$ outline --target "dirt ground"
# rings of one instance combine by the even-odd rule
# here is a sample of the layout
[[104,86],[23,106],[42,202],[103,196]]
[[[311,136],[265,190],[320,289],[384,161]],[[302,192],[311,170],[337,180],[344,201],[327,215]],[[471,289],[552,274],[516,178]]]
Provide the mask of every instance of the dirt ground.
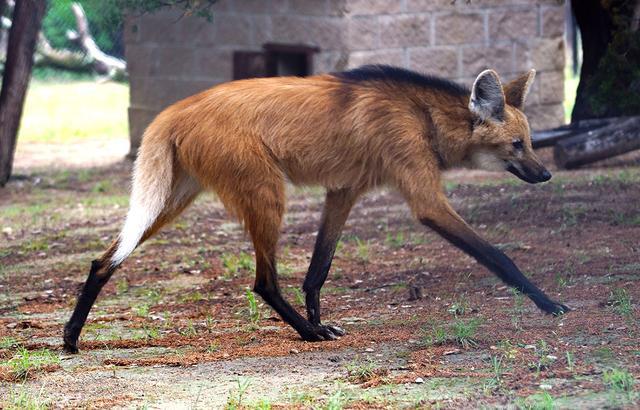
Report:
[[[357,204],[349,219],[322,295],[323,321],[343,327],[348,333],[337,341],[307,343],[248,291],[253,282],[252,250],[248,239],[212,194],[203,196],[175,223],[134,253],[104,289],[81,336],[80,355],[67,355],[61,351],[61,332],[91,263],[117,233],[126,211],[130,162],[120,161],[88,168],[65,164],[63,156],[55,170],[37,170],[51,163],[20,161],[16,177],[0,195],[0,409],[29,404],[59,408],[412,408],[637,408],[640,402],[640,333],[638,303],[640,296],[640,162],[637,155],[575,172],[556,172],[550,184],[528,185],[509,175],[455,171],[444,182],[452,204],[471,225],[514,259],[524,272],[551,296],[574,309],[560,318],[545,316],[527,299],[510,291],[484,268],[414,221],[397,193],[387,190],[370,193]],[[310,257],[323,199],[323,190],[291,188],[280,248],[280,281],[286,297],[303,312],[300,288]]]

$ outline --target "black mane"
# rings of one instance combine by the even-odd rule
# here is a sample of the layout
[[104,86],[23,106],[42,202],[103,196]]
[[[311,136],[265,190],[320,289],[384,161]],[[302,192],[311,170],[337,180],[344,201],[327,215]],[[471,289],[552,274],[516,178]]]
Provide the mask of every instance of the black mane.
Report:
[[343,72],[333,73],[331,74],[344,81],[351,82],[357,82],[380,81],[393,83],[394,82],[408,84],[419,87],[439,90],[450,94],[464,96],[470,94],[470,90],[466,87],[446,79],[435,76],[421,74],[407,69],[385,65],[366,65]]

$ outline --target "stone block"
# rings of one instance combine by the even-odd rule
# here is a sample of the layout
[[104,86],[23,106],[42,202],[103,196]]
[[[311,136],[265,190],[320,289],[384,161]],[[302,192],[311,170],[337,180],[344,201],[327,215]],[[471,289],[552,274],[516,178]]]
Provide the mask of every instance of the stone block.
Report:
[[459,72],[458,61],[458,51],[455,47],[439,48],[419,47],[421,48],[411,48],[408,50],[409,58],[409,69],[433,75],[451,78],[457,77]]
[[167,44],[181,43],[183,40],[181,33],[184,25],[180,23],[180,13],[160,12],[140,17],[138,27],[140,43]]
[[545,71],[537,74],[537,80],[540,91],[540,104],[562,103],[564,100],[564,72],[560,70],[556,71]]
[[528,39],[538,36],[538,27],[537,10],[534,8],[505,8],[499,9],[491,10],[489,14],[489,36],[491,42],[518,39]]
[[367,64],[384,64],[398,66],[404,66],[404,58],[405,54],[403,49],[387,49],[386,50],[364,51],[358,51],[350,53],[347,65],[347,68],[355,68]]
[[485,43],[485,30],[484,15],[481,13],[451,13],[436,16],[435,23],[435,45],[464,44],[481,44]]
[[328,8],[328,4],[326,0],[290,0],[289,5],[288,14],[310,15],[317,16],[324,16],[329,15]]
[[128,155],[129,157],[134,158],[140,145],[144,131],[159,112],[161,110],[141,108],[131,106],[128,109],[129,129],[130,145],[130,151]]
[[516,71],[521,71],[533,68],[539,71],[550,70],[560,70],[564,68],[565,62],[564,43],[563,38],[555,38],[551,39],[535,39],[525,42],[517,42],[515,45],[515,66]]
[[426,46],[430,45],[431,29],[430,31],[431,22],[431,18],[429,14],[417,14],[413,15],[402,15],[380,16],[380,43],[383,48]]
[[475,76],[482,71],[486,69],[494,69],[500,74],[507,74],[513,72],[514,68],[513,61],[514,57],[513,44],[506,44],[487,47],[462,47],[462,76]]
[[565,25],[565,6],[556,6],[546,7],[546,6],[541,9],[541,35],[544,37],[559,37],[564,35]]
[[219,50],[197,49],[194,53],[194,65],[191,70],[193,76],[203,79],[208,79],[212,80],[217,79],[223,79],[226,81],[231,81],[233,74],[233,58],[231,50]]
[[273,38],[272,17],[267,15],[263,16],[253,16],[252,21],[253,36],[252,40],[252,44],[255,46],[260,47],[266,43],[271,42]]
[[125,52],[125,58],[127,62],[127,70],[131,76],[145,77],[151,75],[151,73],[154,61],[154,53],[157,47],[152,45],[149,46],[132,43],[126,45]]
[[313,73],[318,74],[342,71],[346,69],[348,61],[349,53],[345,51],[332,51],[328,52],[321,52],[313,55]]
[[532,130],[542,130],[557,127],[565,123],[564,114],[564,109],[563,104],[559,103],[558,104],[534,105],[529,105],[525,107],[525,113],[529,120]]
[[293,44],[302,44],[320,47],[322,50],[336,50],[344,47],[346,27],[344,27],[345,22],[341,19],[334,17],[310,17],[288,16],[273,16],[273,40],[277,42]]
[[378,15],[393,14],[402,12],[402,1],[376,0],[346,0],[345,5],[346,14],[353,15]]
[[150,75],[154,77],[168,76],[175,77],[189,77],[192,73],[195,63],[195,53],[194,48],[178,46],[155,47],[153,54],[153,62]]
[[375,49],[380,47],[380,22],[378,16],[358,16],[349,19],[347,29],[347,47],[351,50],[368,50]]

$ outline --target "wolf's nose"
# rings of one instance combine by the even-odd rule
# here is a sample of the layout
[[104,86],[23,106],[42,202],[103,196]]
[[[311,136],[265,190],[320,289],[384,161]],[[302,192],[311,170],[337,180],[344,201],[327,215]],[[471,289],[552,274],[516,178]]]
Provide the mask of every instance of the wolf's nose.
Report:
[[540,175],[541,182],[544,182],[550,180],[552,176],[550,172],[546,169],[542,171]]

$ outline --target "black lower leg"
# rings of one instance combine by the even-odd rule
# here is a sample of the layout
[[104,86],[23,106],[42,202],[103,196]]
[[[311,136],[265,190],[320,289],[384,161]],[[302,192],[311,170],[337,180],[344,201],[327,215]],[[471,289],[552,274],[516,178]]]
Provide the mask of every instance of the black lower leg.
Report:
[[306,294],[306,306],[308,318],[312,324],[317,326],[321,324],[320,303],[320,291],[327,277],[342,229],[358,193],[350,190],[342,190],[338,191],[328,191],[321,223],[316,240],[309,268],[302,288]]
[[102,262],[95,260],[92,263],[90,272],[78,298],[74,311],[70,319],[65,326],[64,331],[64,350],[71,353],[77,353],[78,349],[77,344],[79,336],[91,309],[98,295],[113,273],[116,268],[110,267],[104,267]]

